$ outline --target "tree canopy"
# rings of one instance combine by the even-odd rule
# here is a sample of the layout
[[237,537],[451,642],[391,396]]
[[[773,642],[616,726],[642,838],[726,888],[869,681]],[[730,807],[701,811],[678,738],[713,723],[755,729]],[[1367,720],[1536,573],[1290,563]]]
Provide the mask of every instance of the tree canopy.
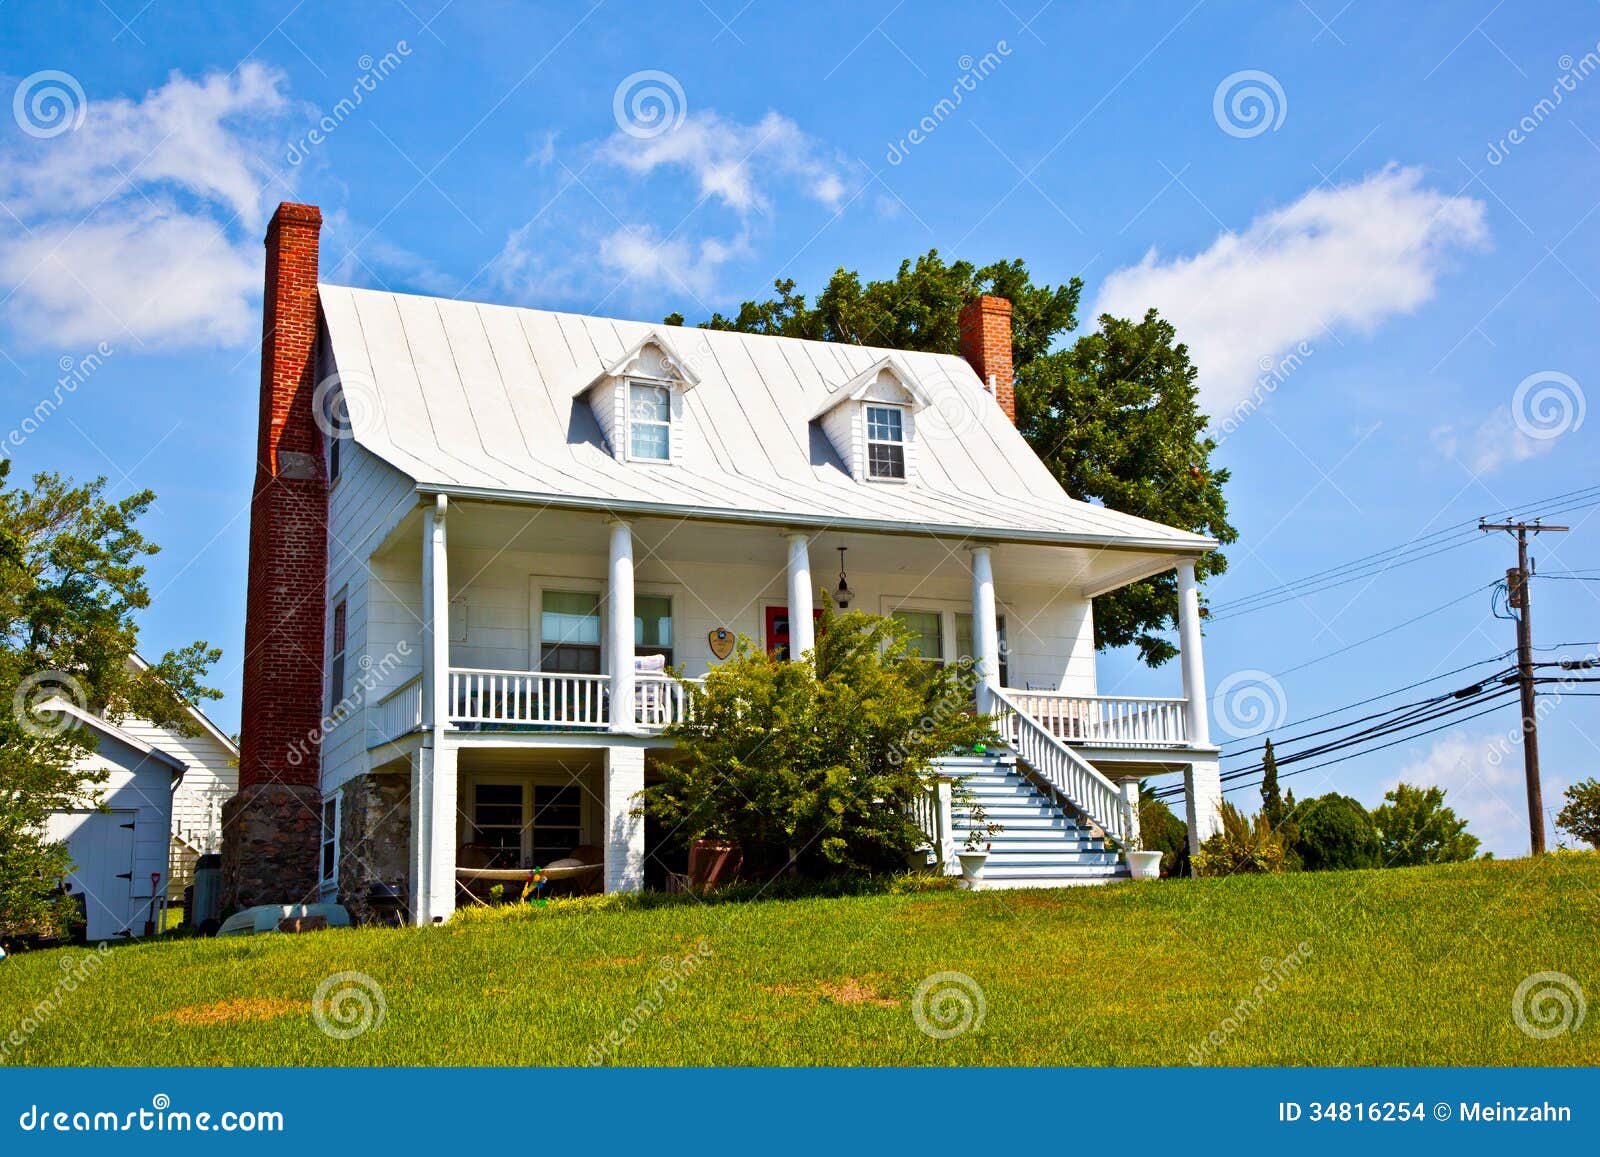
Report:
[[1401,783],[1384,795],[1385,802],[1370,813],[1380,839],[1383,866],[1409,866],[1470,860],[1477,854],[1479,839],[1467,832],[1467,821],[1458,818],[1451,808],[1444,806],[1445,791],[1436,786],[1426,788]]
[[43,825],[50,812],[93,806],[104,773],[84,775],[77,764],[95,742],[60,713],[41,712],[40,707],[56,698],[115,720],[131,714],[189,734],[194,730],[187,704],[221,695],[201,682],[221,652],[198,641],[144,668],[128,663],[137,643],[136,613],[150,604],[143,561],[158,551],[135,527],[155,499],[148,490],[114,502],[105,496],[105,479],[78,485],[55,474],[41,473],[25,488],[8,485],[10,463],[0,459],[0,683],[11,708],[0,715],[0,935],[59,931],[64,912],[52,895],[70,865],[64,847],[44,840]]
[[[1172,326],[1152,310],[1137,321],[1102,315],[1095,331],[1070,342],[1084,283],[1078,277],[1058,286],[1036,284],[1021,258],[978,266],[962,260],[947,263],[935,249],[903,263],[893,278],[864,281],[858,272],[839,268],[811,304],[790,278],[774,282],[776,297],[746,303],[731,317],[716,313],[701,325],[709,328],[951,354],[959,352],[959,315],[964,303],[983,293],[1011,300],[1018,428],[1063,486],[1074,497],[1213,537],[1225,544],[1235,540],[1223,491],[1229,472],[1210,466],[1215,445],[1197,403],[1196,370]],[[1177,622],[1176,578],[1168,572],[1095,599],[1096,646],[1136,646],[1145,662],[1156,666],[1177,654],[1163,633]],[[1225,556],[1214,551],[1196,566],[1201,578],[1224,571]],[[666,323],[684,325],[683,314],[672,314]]]

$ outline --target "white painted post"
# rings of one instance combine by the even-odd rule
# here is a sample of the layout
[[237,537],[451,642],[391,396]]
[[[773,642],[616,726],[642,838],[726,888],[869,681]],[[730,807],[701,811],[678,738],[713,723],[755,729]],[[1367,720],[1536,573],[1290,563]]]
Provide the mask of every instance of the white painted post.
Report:
[[1139,780],[1135,778],[1118,781],[1123,798],[1125,833],[1124,844],[1127,851],[1143,850],[1140,822]]
[[813,592],[809,560],[808,537],[803,533],[789,534],[788,573],[789,654],[791,660],[800,660],[804,653],[814,648]]
[[1210,746],[1207,693],[1202,654],[1202,636],[1199,609],[1199,595],[1193,561],[1184,561],[1176,567],[1178,594],[1179,641],[1183,691],[1186,701],[1187,742],[1195,746]]
[[1206,840],[1221,830],[1220,806],[1223,798],[1219,765],[1215,760],[1193,762],[1186,767],[1184,775],[1189,848],[1193,855]]
[[604,804],[605,821],[604,856],[604,884],[606,892],[635,892],[642,889],[645,851],[643,818],[633,814],[637,794],[644,789],[644,752],[642,748],[614,746],[606,749]]
[[1000,661],[997,610],[990,548],[986,546],[972,547],[972,609],[976,655],[979,667],[979,682],[977,690],[977,707],[980,713],[987,714],[993,710],[992,691],[999,688]]
[[[441,493],[423,514],[421,650],[422,670],[422,742],[416,760],[411,801],[412,835],[410,843],[412,884],[411,903],[413,921],[422,926],[449,916],[454,906],[455,828],[455,759],[445,734],[449,726],[449,608],[446,522],[448,501]],[[441,911],[436,909],[441,885],[448,884]]]
[[939,839],[937,853],[942,872],[946,875],[959,875],[960,871],[953,822],[953,788],[951,779],[941,777],[937,782],[937,823]]
[[615,518],[610,524],[608,609],[609,613],[610,712],[609,725],[612,731],[627,732],[636,730],[635,679],[635,614],[633,549],[630,522]]

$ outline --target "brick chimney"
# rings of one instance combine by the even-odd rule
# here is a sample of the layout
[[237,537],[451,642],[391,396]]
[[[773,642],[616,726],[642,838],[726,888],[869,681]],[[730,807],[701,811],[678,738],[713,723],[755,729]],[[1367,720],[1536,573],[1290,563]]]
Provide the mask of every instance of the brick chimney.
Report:
[[996,398],[1001,408],[1012,422],[1016,420],[1014,390],[1012,332],[1011,325],[1012,303],[1003,297],[983,295],[968,303],[963,309],[959,318],[961,352]]
[[267,229],[257,461],[251,508],[243,686],[239,793],[223,807],[222,902],[225,909],[315,900],[319,881],[321,806],[319,743],[321,734],[327,532],[327,487],[322,434],[313,411],[318,323],[317,278],[321,213],[316,206],[282,203]]

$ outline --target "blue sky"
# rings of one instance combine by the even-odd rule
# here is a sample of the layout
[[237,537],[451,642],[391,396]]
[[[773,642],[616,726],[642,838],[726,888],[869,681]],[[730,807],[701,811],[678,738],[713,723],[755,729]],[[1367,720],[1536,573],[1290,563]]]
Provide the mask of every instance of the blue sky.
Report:
[[[159,493],[147,529],[166,548],[150,570],[156,602],[141,623],[150,653],[202,636],[225,648],[217,719],[236,729],[247,525],[256,407],[261,231],[279,199],[311,200],[325,210],[324,279],[653,320],[675,309],[694,319],[763,293],[780,274],[813,291],[840,264],[877,276],[930,247],[976,261],[1023,256],[1041,281],[1085,278],[1085,312],[1162,307],[1194,349],[1208,405],[1221,424],[1239,541],[1209,595],[1216,606],[1482,516],[1596,484],[1595,420],[1582,421],[1593,382],[1600,289],[1600,11],[1587,3],[1110,4],[788,5],[720,0],[674,5],[375,2],[326,11],[279,2],[199,12],[161,0],[62,6],[8,3],[0,73],[14,115],[0,122],[0,435],[19,475],[45,467]],[[1513,559],[1504,537],[1439,539],[1449,549],[1373,576],[1213,623],[1206,656],[1221,732],[1248,732],[1254,702],[1283,736],[1309,716],[1497,655],[1511,646],[1512,625],[1491,615],[1489,585]],[[1442,783],[1497,853],[1526,850],[1519,753],[1496,739],[1516,723],[1510,708],[1293,781],[1298,795],[1340,787],[1372,805],[1397,776]],[[1563,696],[1543,722],[1546,801],[1598,768],[1594,700]],[[1536,584],[1538,640],[1593,645],[1600,635],[1600,586],[1552,577]],[[1542,572],[1600,567],[1600,524],[1586,507],[1565,514],[1575,532],[1537,544]],[[1178,674],[1105,658],[1102,691],[1172,693]],[[1449,690],[1489,666],[1413,693]],[[29,420],[45,397],[60,401],[43,421]]]

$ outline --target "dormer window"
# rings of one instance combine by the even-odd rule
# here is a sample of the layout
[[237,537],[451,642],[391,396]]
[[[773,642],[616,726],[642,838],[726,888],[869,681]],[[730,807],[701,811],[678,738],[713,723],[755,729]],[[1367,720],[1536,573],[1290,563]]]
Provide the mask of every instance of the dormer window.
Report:
[[629,456],[635,460],[658,461],[671,461],[671,390],[669,386],[639,382],[629,382],[628,427]]
[[618,462],[677,464],[683,459],[685,434],[693,429],[685,417],[685,394],[698,383],[698,374],[674,352],[666,333],[655,329],[643,335],[595,378],[577,390],[575,395],[589,404],[602,433],[608,453]]
[[903,412],[899,407],[867,405],[866,410],[868,465],[868,476],[875,479],[906,479],[906,468]]

